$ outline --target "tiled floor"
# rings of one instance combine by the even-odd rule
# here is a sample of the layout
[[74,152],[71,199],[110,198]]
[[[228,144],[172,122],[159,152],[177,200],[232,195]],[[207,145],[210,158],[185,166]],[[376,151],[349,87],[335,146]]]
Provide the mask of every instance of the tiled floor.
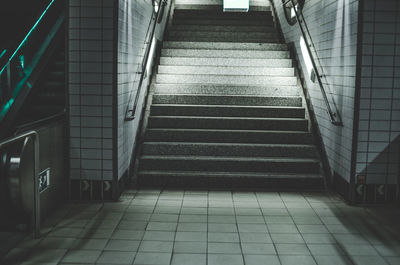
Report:
[[131,190],[126,192],[118,203],[93,204],[68,204],[62,207],[46,222],[41,240],[33,240],[28,238],[7,254],[2,264],[130,264],[213,265],[292,265],[303,265],[314,264],[327,265],[358,264],[363,265],[400,264],[400,209],[393,207],[351,207],[347,205],[335,195],[322,193],[302,193],[190,191]]

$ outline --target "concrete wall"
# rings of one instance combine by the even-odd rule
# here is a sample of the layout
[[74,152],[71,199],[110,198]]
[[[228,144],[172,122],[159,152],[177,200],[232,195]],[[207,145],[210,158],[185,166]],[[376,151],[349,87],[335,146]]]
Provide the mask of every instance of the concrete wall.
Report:
[[[310,98],[328,158],[331,170],[349,181],[351,168],[351,151],[352,143],[356,74],[358,0],[306,0],[304,5],[303,12],[308,27],[326,76],[325,87],[332,95],[343,121],[343,126],[335,126],[330,122],[318,83],[313,83],[306,75],[305,82]],[[286,20],[281,0],[273,0],[284,37],[287,43],[293,43],[302,69],[306,69],[299,42],[301,32],[297,23],[291,26]]]
[[396,0],[377,1],[373,0],[365,0],[363,10],[362,65],[362,73],[360,97],[359,129],[358,136],[357,163],[357,174],[365,176],[367,184],[396,184],[399,175],[400,151],[400,65],[400,2]]

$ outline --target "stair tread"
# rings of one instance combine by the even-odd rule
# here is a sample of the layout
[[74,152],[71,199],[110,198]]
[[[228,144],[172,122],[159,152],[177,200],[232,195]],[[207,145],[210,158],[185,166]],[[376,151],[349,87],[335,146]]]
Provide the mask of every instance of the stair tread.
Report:
[[256,106],[236,105],[205,105],[185,104],[169,104],[155,103],[157,104],[152,104],[152,106],[159,106],[178,107],[190,107],[209,108],[211,107],[216,108],[242,108],[261,109],[293,109],[300,110],[304,109],[304,107],[290,106]]
[[145,141],[144,144],[147,145],[180,145],[178,146],[185,145],[189,145],[210,146],[220,146],[225,147],[229,146],[252,147],[291,147],[295,148],[308,147],[316,147],[312,144],[266,144],[254,143],[256,144],[250,143],[252,144],[246,143],[227,143],[197,142],[175,142],[155,141]]
[[220,117],[200,116],[178,116],[160,115],[154,116],[150,115],[149,118],[161,118],[168,119],[166,118],[181,119],[208,119],[212,120],[219,119],[244,120],[272,120],[270,121],[278,120],[293,121],[306,120],[308,119],[302,118],[283,118],[285,117],[279,118],[273,118],[253,117],[228,117],[224,116]]
[[233,130],[225,129],[209,129],[189,128],[149,128],[146,130],[151,131],[178,131],[205,132],[237,132],[250,133],[254,133],[283,134],[311,134],[310,132],[300,131],[301,130],[295,131],[296,130],[291,131],[279,130],[249,130],[237,129]]
[[145,174],[149,175],[153,174],[154,175],[162,175],[169,176],[167,175],[182,176],[201,176],[205,177],[210,176],[233,177],[250,177],[273,178],[284,179],[287,178],[323,178],[322,174],[293,174],[287,173],[285,174],[277,172],[276,173],[272,172],[259,173],[257,172],[232,172],[210,171],[181,171],[165,170],[161,171],[153,170],[139,170],[139,174],[145,175]]
[[319,162],[319,159],[311,158],[305,158],[283,157],[246,157],[234,156],[236,157],[230,156],[207,156],[185,155],[182,156],[178,155],[142,155],[140,159],[147,159],[170,160],[192,160],[215,161],[248,161],[271,162]]

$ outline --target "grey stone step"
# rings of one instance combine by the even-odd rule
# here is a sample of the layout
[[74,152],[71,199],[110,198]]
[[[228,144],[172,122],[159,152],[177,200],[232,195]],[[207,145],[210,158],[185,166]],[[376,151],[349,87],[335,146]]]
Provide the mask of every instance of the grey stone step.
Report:
[[297,191],[301,190],[308,191],[313,190],[324,191],[324,178],[319,174],[304,173],[300,174],[299,173],[255,172],[216,172],[194,171],[176,171],[164,170],[160,171],[150,170],[143,170],[139,172],[139,185],[143,187],[166,188],[185,188],[193,189],[193,187],[200,189],[249,189],[253,190],[290,191]]
[[184,142],[199,142],[222,143],[242,143],[281,144],[313,144],[313,139],[311,133],[303,131],[280,131],[246,130],[234,130],[202,129],[175,129],[155,128],[151,128],[146,131],[144,138],[145,141],[161,141]]
[[189,74],[194,75],[198,74],[217,75],[244,75],[251,76],[255,75],[270,76],[294,76],[294,68],[282,68],[260,67],[250,67],[228,66],[181,66],[160,65],[158,68],[158,73],[165,74]]
[[277,33],[276,29],[272,26],[244,26],[238,25],[234,26],[220,25],[174,25],[171,29],[171,30],[176,31],[193,31],[191,32],[200,31],[208,31],[229,32],[254,32],[273,33]]
[[287,51],[288,49],[287,44],[267,43],[251,43],[241,42],[243,43],[238,42],[234,43],[230,42],[199,42],[177,41],[164,41],[163,44],[163,48],[171,49],[175,48],[182,49],[203,49],[226,50],[256,50],[283,51]]
[[193,19],[189,17],[189,18],[174,19],[172,20],[172,24],[173,26],[178,25],[224,25],[228,26],[237,25],[260,26],[266,26],[273,27],[274,25],[273,21],[269,20],[256,20],[234,19],[226,19],[222,20],[208,19]]
[[169,30],[167,40],[188,40],[209,39],[209,41],[213,40],[214,41],[218,39],[229,41],[233,40],[239,42],[243,42],[243,40],[249,41],[249,39],[254,40],[261,40],[266,43],[269,39],[270,41],[275,42],[279,40],[277,33],[253,32],[237,32],[215,31],[186,31],[178,30],[180,31]]
[[188,57],[167,57],[165,56],[160,58],[160,65],[197,65],[220,66],[239,66],[262,67],[292,67],[292,59],[274,59],[242,58],[216,58],[208,57],[210,58]]
[[246,86],[224,85],[220,85],[184,84],[152,84],[152,89],[155,93],[160,94],[207,94],[230,95],[267,95],[271,97],[298,96],[299,96],[299,88],[295,86],[271,86],[267,85],[261,86]]
[[240,75],[233,76],[229,75],[195,75],[161,74],[156,74],[156,83],[190,84],[212,84],[235,85],[262,85],[266,84],[273,85],[278,85],[293,86],[297,85],[297,77],[280,77],[262,76],[258,75],[254,76]]
[[162,49],[161,56],[176,57],[198,57],[203,58],[207,57],[216,58],[245,58],[266,59],[289,59],[289,51],[270,51],[248,50],[217,50],[195,49]]
[[222,7],[221,5],[221,8],[217,10],[203,11],[205,10],[195,9],[186,9],[188,10],[176,9],[174,12],[174,17],[184,17],[182,18],[191,17],[198,17],[202,18],[209,17],[220,19],[228,18],[239,19],[241,18],[258,19],[262,20],[267,19],[272,19],[272,11],[256,12],[251,11],[247,12],[223,12]]
[[302,97],[280,97],[258,96],[227,95],[201,95],[179,94],[153,94],[152,104],[185,104],[208,105],[229,105],[252,106],[283,106],[302,107]]
[[319,173],[319,161],[316,159],[282,158],[267,158],[231,157],[218,157],[196,156],[158,156],[154,155],[150,156],[145,156],[141,156],[140,161],[139,171],[144,170],[158,170],[187,171],[208,171],[227,172],[231,171],[236,172],[270,172],[293,173]]
[[192,105],[184,104],[180,105],[172,104],[153,104],[151,107],[151,111],[150,115],[155,116],[200,116],[223,117],[253,117],[276,118],[305,118],[305,109],[300,107],[274,107],[252,106],[218,105]]
[[203,129],[210,129],[255,130],[274,130],[297,131],[308,131],[308,122],[306,119],[292,118],[259,118],[237,117],[210,117],[188,116],[149,116],[148,123],[148,128],[170,128]]
[[276,144],[243,144],[221,143],[193,143],[171,142],[145,142],[143,145],[143,150],[142,155],[158,155],[199,156],[209,156],[250,157],[276,157],[315,158],[317,157],[317,152],[315,146],[311,145]]

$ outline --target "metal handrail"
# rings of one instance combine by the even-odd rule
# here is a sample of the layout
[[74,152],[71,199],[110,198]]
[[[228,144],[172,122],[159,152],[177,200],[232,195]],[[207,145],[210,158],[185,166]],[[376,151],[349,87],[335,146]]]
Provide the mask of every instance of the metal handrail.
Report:
[[[155,31],[157,24],[161,23],[165,9],[165,7],[167,4],[167,0],[161,0],[160,11],[159,9],[157,13],[155,12],[153,11],[151,20],[148,26],[148,30],[147,30],[144,44],[147,45],[139,70],[135,73],[140,74],[139,81],[137,87],[134,103],[130,110],[130,104],[132,100],[132,93],[134,89],[131,90],[126,110],[125,116],[125,120],[128,121],[135,119],[136,110],[141,92],[142,86],[143,81],[146,76],[146,67],[148,59],[150,52],[151,44],[154,37]],[[151,25],[155,21],[152,27],[150,32],[149,30]],[[155,13],[157,17],[154,17]]]
[[[293,9],[306,45],[306,47],[310,56],[311,62],[317,78],[318,82],[323,98],[330,120],[332,124],[339,126],[343,125],[341,117],[337,109],[337,107],[331,93],[330,92],[331,97],[331,101],[333,105],[335,110],[333,110],[327,96],[322,79],[323,78],[325,79],[325,83],[327,83],[326,76],[324,73],[320,59],[317,54],[315,46],[312,40],[312,38],[305,20],[302,11],[299,12],[295,7],[296,3],[292,0],[288,0],[282,4],[285,5],[290,2],[292,3]],[[314,49],[317,60],[320,66],[320,71],[319,71],[312,52],[311,47]],[[308,34],[309,38],[307,38],[306,33]],[[322,74],[319,73],[322,72]]]
[[40,238],[40,209],[39,186],[39,135],[37,131],[33,130],[13,137],[0,142],[0,149],[26,138],[33,138],[34,148],[34,155],[33,159],[34,159],[33,181],[34,197],[33,201],[34,205],[33,209],[34,209],[34,238]]

